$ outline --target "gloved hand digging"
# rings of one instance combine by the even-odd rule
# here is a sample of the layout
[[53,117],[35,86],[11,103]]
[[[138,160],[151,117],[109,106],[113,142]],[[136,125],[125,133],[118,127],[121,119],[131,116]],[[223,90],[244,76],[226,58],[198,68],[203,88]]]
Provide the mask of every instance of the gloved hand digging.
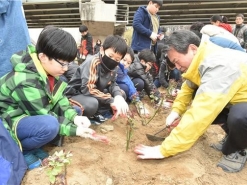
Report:
[[173,111],[167,116],[166,121],[166,126],[170,126],[176,119],[180,118],[179,114],[176,112]]

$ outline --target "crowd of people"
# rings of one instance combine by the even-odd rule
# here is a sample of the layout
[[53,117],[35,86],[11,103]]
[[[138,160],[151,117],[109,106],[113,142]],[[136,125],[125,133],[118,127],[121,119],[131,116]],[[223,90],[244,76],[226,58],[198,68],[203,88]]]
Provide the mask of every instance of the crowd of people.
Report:
[[[50,155],[41,148],[49,143],[61,146],[63,136],[78,136],[86,138],[94,138],[96,132],[89,127],[93,123],[101,124],[109,119],[116,119],[120,116],[126,117],[130,114],[129,107],[130,102],[135,105],[140,116],[149,116],[149,111],[142,102],[142,98],[146,95],[157,105],[163,104],[163,98],[159,90],[160,86],[167,89],[171,80],[178,82],[179,91],[170,112],[165,121],[165,125],[170,126],[176,119],[181,119],[179,123],[161,145],[152,147],[139,144],[135,149],[138,159],[162,159],[172,156],[189,149],[206,130],[212,124],[220,124],[227,135],[220,143],[212,144],[213,148],[222,152],[223,156],[217,165],[227,172],[238,172],[243,168],[247,158],[247,119],[245,111],[247,99],[247,86],[246,82],[247,59],[246,55],[247,41],[247,27],[243,22],[245,17],[241,14],[236,15],[236,26],[232,29],[225,16],[213,15],[210,19],[211,24],[205,25],[201,22],[197,22],[191,25],[190,30],[178,30],[167,36],[161,28],[158,12],[164,0],[150,0],[146,6],[139,7],[135,13],[133,20],[133,33],[131,46],[127,46],[126,41],[119,35],[108,35],[101,44],[101,39],[97,39],[93,47],[93,38],[86,25],[80,25],[81,41],[79,48],[71,34],[59,28],[52,26],[46,26],[40,34],[36,45],[31,44],[27,29],[27,25],[21,9],[21,1],[1,1],[0,5],[2,12],[0,11],[2,29],[0,37],[9,38],[0,43],[0,48],[2,52],[0,56],[0,82],[1,86],[0,95],[0,130],[11,149],[18,152],[12,152],[11,156],[1,147],[0,156],[10,163],[13,158],[20,160],[14,172],[23,178],[26,168],[31,169],[41,166],[42,160]],[[16,24],[11,24],[7,19],[12,16],[19,16],[20,21]],[[9,37],[9,29],[16,29],[20,33]],[[8,13],[7,5],[16,10],[14,14]],[[19,43],[12,47],[11,42]],[[8,179],[2,179],[3,185]],[[21,178],[12,178],[19,182]]]

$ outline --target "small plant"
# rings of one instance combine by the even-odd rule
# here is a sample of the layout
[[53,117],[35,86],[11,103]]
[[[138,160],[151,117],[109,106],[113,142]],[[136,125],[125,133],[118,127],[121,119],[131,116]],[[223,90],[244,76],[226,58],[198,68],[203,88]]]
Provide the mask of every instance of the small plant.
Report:
[[128,151],[129,147],[129,145],[131,138],[133,135],[134,126],[134,122],[131,116],[129,115],[127,116],[128,120],[127,118],[127,124],[126,139],[126,151]]
[[[66,151],[62,150],[59,152],[56,151],[53,155],[48,157],[46,162],[47,164],[47,173],[49,177],[50,183],[53,184],[59,183],[60,184],[67,184],[66,181],[66,173],[67,165],[70,164],[71,160],[70,158],[72,155],[72,153],[70,151],[66,153],[64,152]],[[61,182],[57,182],[59,181],[58,179],[59,177]]]

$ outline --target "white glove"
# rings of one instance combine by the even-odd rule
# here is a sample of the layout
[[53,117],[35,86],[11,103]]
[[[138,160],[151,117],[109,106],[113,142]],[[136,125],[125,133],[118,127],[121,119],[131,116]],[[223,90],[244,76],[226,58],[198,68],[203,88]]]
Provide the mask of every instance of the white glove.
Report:
[[105,136],[101,135],[98,135],[94,130],[90,128],[86,128],[81,126],[78,126],[76,132],[76,136],[81,136],[79,137],[87,138],[91,139],[95,141],[100,141],[105,143],[109,143],[109,139]]
[[74,120],[74,124],[78,126],[79,127],[80,126],[86,128],[88,128],[91,124],[90,120],[85,116],[75,116]]
[[166,126],[170,126],[176,119],[180,118],[179,114],[176,112],[173,111],[167,116],[166,121]]
[[158,36],[157,33],[152,32],[151,36],[150,37],[155,43],[156,41]]
[[128,105],[122,96],[118,95],[114,97],[114,102],[110,104],[110,105],[112,109],[114,114],[112,118],[113,119],[117,118],[119,115],[126,116],[129,111],[129,107]]
[[142,145],[139,145],[135,147],[134,152],[139,155],[136,157],[139,159],[161,159],[165,158],[165,155],[164,157],[160,150],[161,145],[153,146],[154,147]]
[[81,126],[78,126],[76,130],[76,136],[79,136],[85,138],[91,138],[92,134],[96,133],[95,132],[94,130],[90,128],[86,128]]

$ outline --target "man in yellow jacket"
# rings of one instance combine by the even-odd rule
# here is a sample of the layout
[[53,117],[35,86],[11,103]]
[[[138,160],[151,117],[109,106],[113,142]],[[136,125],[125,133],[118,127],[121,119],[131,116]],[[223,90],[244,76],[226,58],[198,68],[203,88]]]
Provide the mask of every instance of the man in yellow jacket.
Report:
[[[173,121],[181,117],[180,123],[163,142],[161,145],[151,147],[143,145],[139,145],[135,149],[139,159],[161,159],[178,154],[189,149],[206,130],[212,123],[224,123],[222,127],[226,133],[226,137],[219,143],[213,146],[215,149],[220,150],[224,154],[217,166],[221,167],[225,172],[238,172],[243,168],[247,158],[247,118],[246,114],[247,106],[247,53],[227,48],[224,48],[214,44],[208,40],[201,43],[199,38],[192,32],[185,30],[174,31],[167,41],[169,48],[167,52],[170,61],[173,62],[180,71],[184,72],[183,76],[185,80],[179,93],[173,105],[171,113],[167,116],[166,123],[167,126],[171,125]],[[196,94],[192,102],[192,95],[196,90]]]

